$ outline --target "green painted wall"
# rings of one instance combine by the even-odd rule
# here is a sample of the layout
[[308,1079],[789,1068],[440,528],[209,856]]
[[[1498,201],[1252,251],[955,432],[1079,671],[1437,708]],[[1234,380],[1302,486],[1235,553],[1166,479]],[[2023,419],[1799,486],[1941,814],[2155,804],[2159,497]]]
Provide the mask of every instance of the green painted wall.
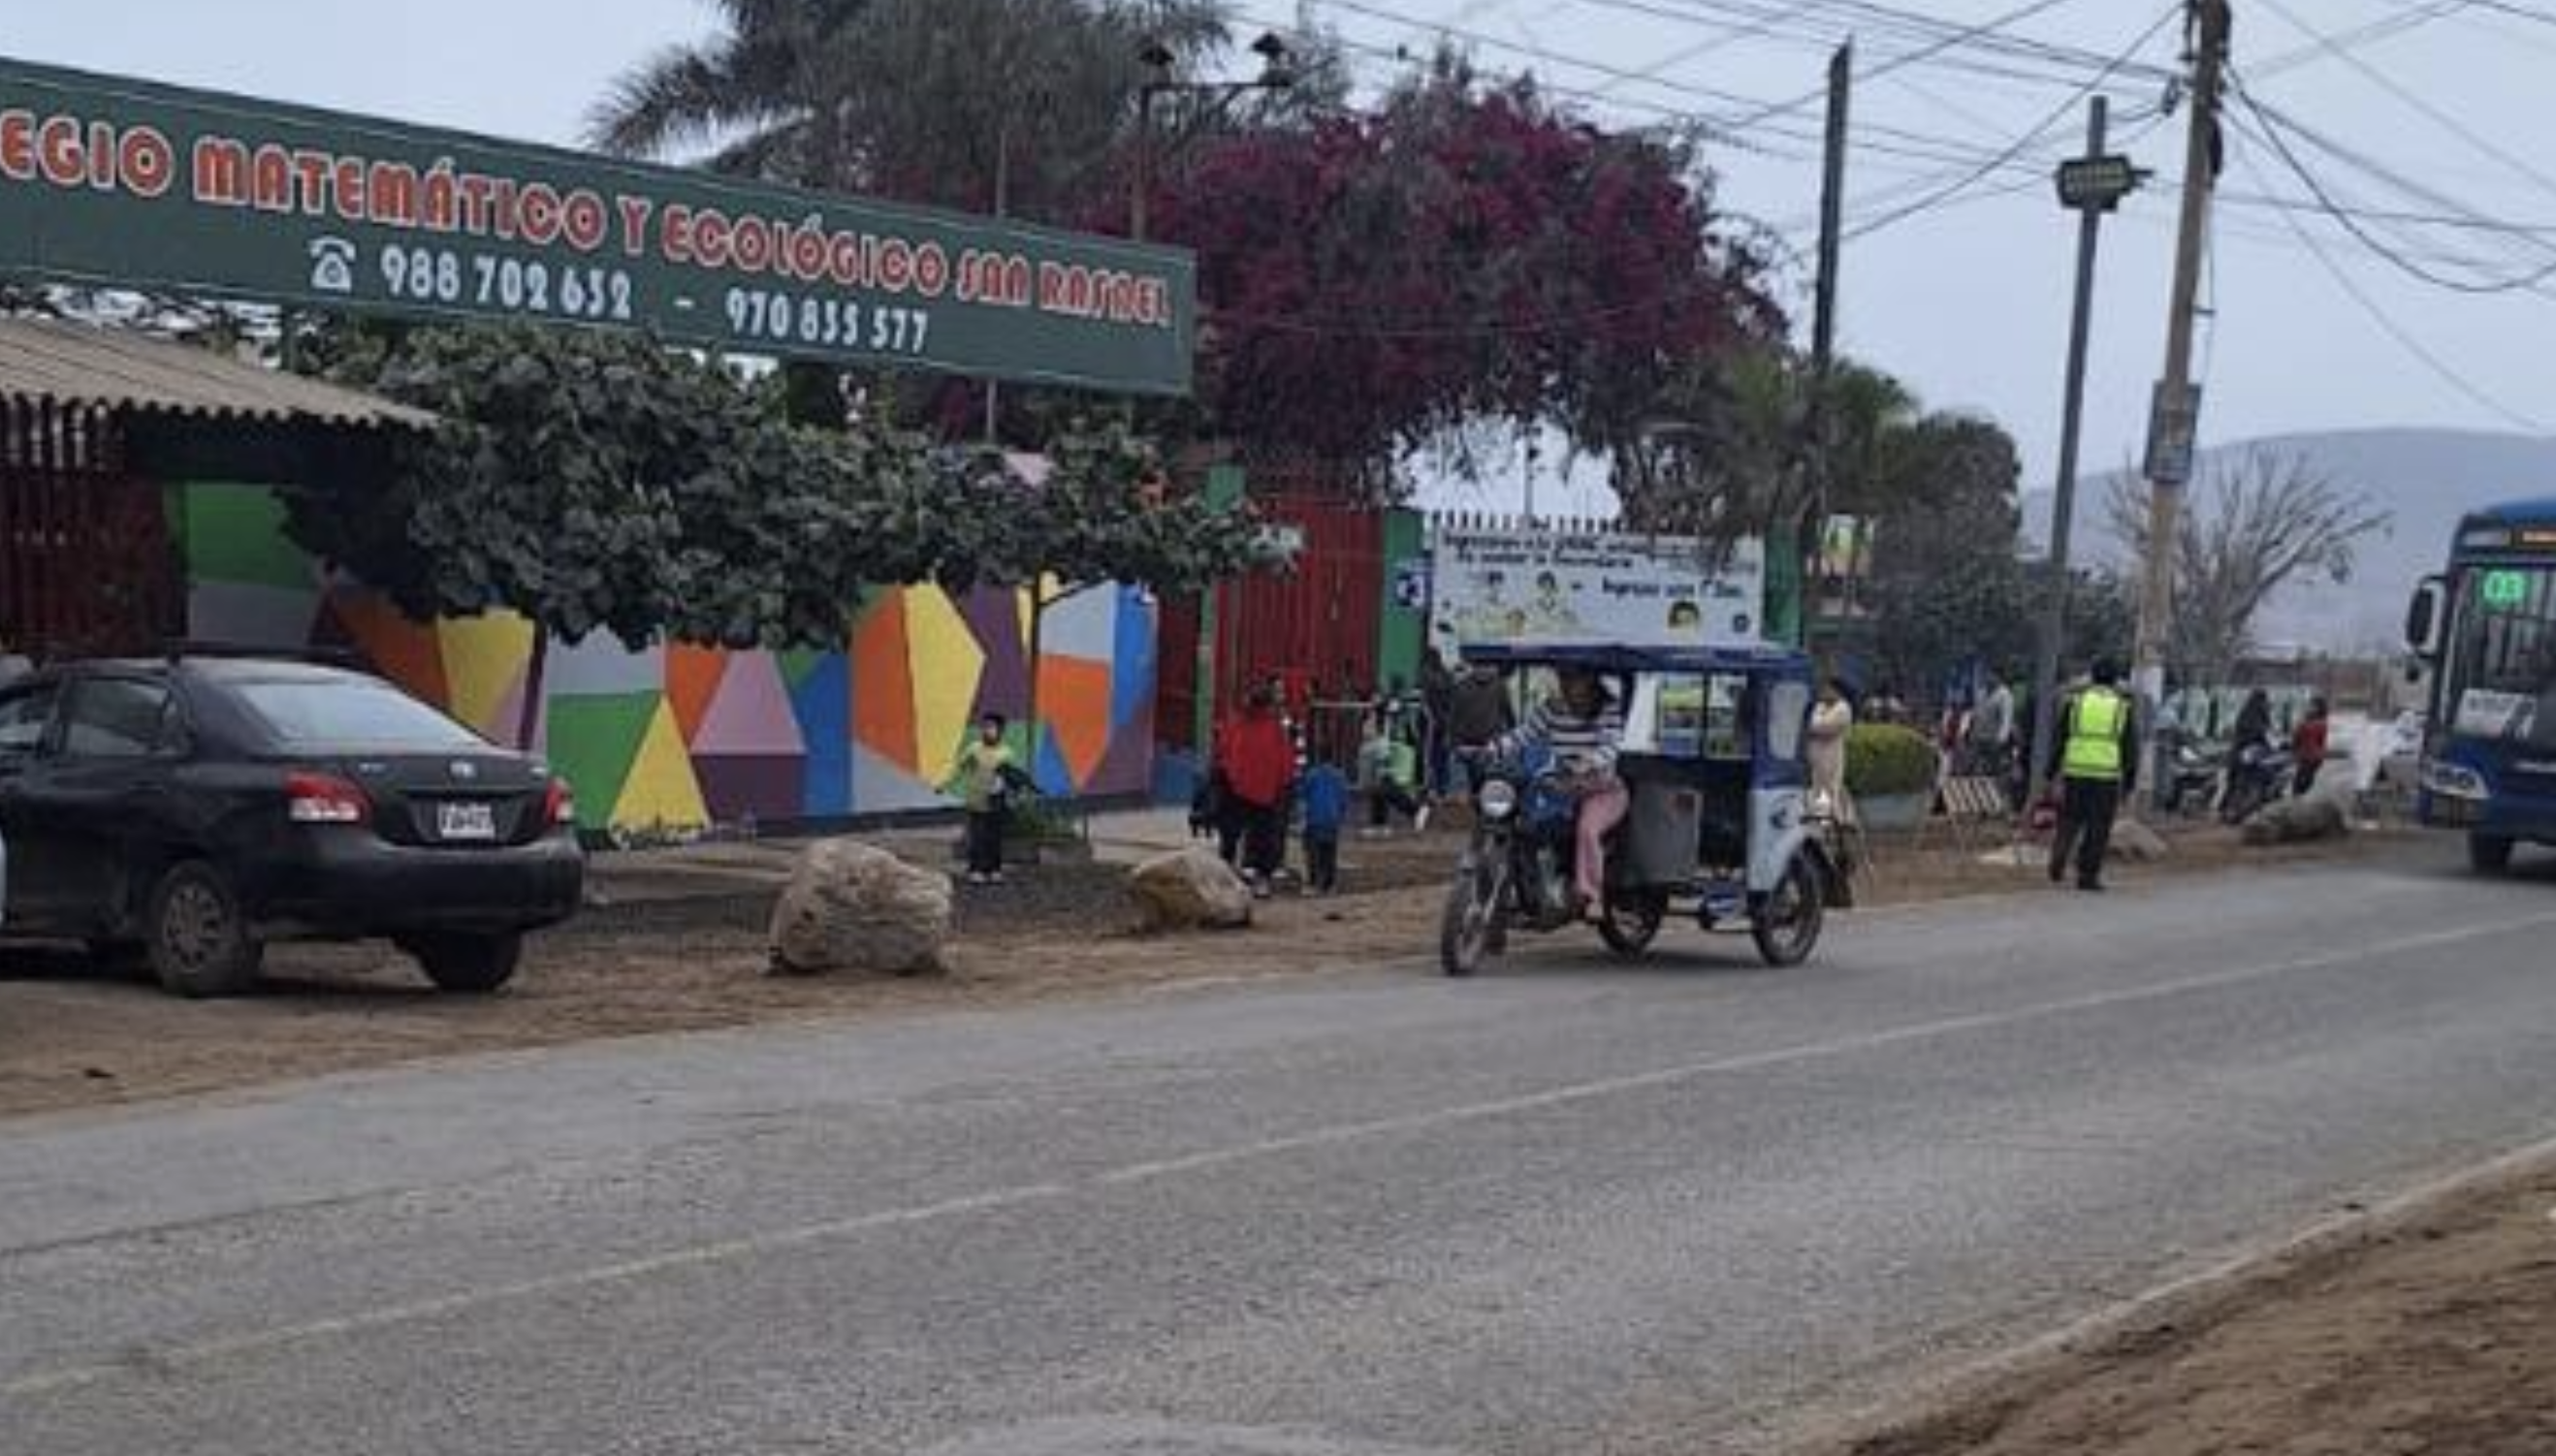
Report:
[[1426,570],[1428,553],[1426,521],[1420,512],[1398,508],[1385,513],[1382,536],[1383,576],[1377,663],[1379,684],[1399,680],[1417,686],[1427,637],[1427,614],[1424,606],[1406,606],[1397,599],[1397,583],[1407,570]]
[[[1203,754],[1214,739],[1216,664],[1214,651],[1219,635],[1217,604],[1218,591],[1211,590],[1202,594],[1195,682],[1194,741]],[[1210,507],[1225,507],[1243,502],[1247,492],[1247,479],[1242,467],[1229,464],[1212,467],[1207,473],[1203,490]]]

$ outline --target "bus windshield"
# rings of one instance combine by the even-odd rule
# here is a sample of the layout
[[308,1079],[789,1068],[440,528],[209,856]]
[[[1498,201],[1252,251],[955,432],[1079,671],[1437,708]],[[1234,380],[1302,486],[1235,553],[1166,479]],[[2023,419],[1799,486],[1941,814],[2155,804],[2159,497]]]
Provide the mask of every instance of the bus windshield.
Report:
[[2556,699],[2556,566],[2479,566],[2463,572],[2450,684],[2459,732],[2476,736],[2536,739],[2556,737],[2556,701],[2542,711],[2542,700]]

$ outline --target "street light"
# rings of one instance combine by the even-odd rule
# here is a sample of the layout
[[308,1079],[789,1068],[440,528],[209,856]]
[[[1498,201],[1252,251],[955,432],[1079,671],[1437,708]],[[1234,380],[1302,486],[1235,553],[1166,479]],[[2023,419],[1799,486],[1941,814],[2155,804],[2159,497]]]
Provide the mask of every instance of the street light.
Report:
[[1217,112],[1247,93],[1286,91],[1296,84],[1293,56],[1284,39],[1275,32],[1265,32],[1248,49],[1262,61],[1262,70],[1255,78],[1242,81],[1193,81],[1174,78],[1178,56],[1158,38],[1146,39],[1135,58],[1147,73],[1138,90],[1139,108],[1134,177],[1129,208],[1130,236],[1135,242],[1147,241],[1149,229],[1149,197],[1154,172],[1153,119],[1157,97],[1176,94],[1207,98]]

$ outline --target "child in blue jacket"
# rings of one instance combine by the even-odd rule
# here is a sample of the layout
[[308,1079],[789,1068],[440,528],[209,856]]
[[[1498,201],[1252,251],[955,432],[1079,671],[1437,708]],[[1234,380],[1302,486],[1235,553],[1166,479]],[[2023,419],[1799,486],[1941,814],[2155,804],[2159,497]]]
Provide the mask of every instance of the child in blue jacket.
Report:
[[1326,896],[1337,893],[1339,881],[1339,854],[1342,835],[1349,811],[1351,791],[1346,774],[1328,758],[1316,763],[1301,781],[1304,840],[1309,892]]

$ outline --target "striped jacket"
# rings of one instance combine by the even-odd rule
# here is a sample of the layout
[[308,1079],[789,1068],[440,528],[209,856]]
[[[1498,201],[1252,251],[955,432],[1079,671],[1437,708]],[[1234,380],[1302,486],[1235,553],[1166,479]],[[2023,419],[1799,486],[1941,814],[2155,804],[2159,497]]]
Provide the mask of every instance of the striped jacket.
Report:
[[1538,701],[1523,724],[1502,740],[1500,747],[1511,754],[1530,744],[1541,744],[1554,754],[1559,768],[1573,774],[1599,775],[1612,774],[1625,731],[1624,715],[1610,700],[1595,716],[1576,713],[1558,697]]

